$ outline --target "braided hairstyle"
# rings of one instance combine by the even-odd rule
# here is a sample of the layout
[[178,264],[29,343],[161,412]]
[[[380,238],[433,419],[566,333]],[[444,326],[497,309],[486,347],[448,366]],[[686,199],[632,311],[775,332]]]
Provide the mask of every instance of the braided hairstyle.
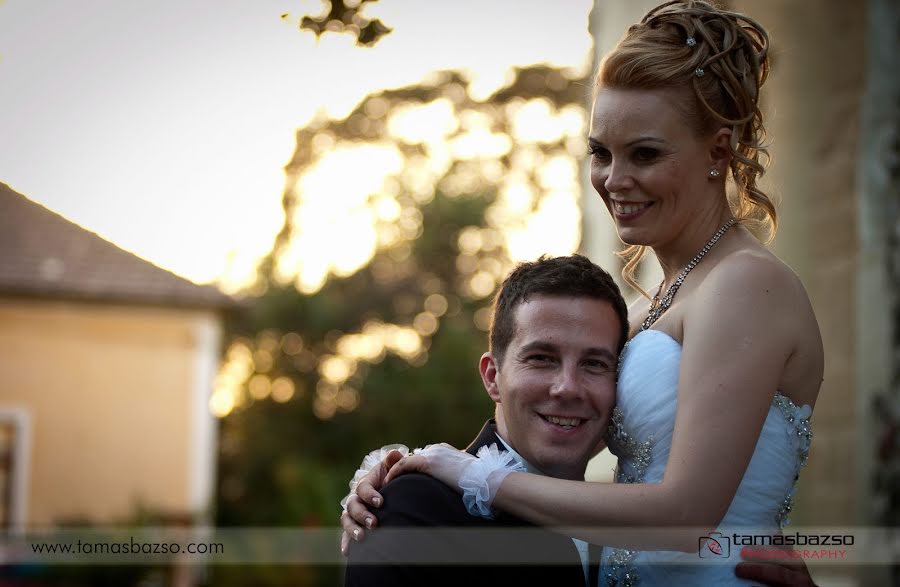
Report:
[[[742,14],[721,9],[702,0],[677,0],[664,3],[648,12],[641,22],[631,26],[617,45],[602,61],[595,86],[635,89],[687,88],[694,102],[683,108],[687,121],[701,137],[724,127],[732,127],[730,171],[736,189],[729,196],[729,204],[735,217],[767,241],[771,240],[777,227],[777,215],[773,202],[757,185],[757,178],[763,174],[768,153],[764,145],[765,131],[759,105],[759,92],[768,75],[768,33],[756,21]],[[645,246],[631,245],[619,254],[626,262],[622,272],[625,281],[647,296],[634,279],[634,271],[646,252]]]

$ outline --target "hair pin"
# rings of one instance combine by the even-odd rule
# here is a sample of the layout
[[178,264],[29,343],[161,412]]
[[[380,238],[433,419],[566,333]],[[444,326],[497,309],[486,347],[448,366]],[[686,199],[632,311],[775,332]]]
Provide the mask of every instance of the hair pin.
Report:
[[697,68],[694,72],[697,77],[703,77],[705,74],[705,72],[703,68]]
[[689,47],[693,47],[697,45],[697,41],[696,40],[693,36],[688,36],[690,37],[687,37],[686,43]]

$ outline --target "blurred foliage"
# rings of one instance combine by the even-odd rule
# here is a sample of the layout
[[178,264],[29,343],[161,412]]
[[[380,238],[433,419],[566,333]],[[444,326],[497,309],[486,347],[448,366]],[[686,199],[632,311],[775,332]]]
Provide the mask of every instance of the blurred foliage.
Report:
[[[508,85],[483,102],[472,99],[464,75],[445,71],[418,85],[369,95],[343,120],[320,119],[297,132],[296,151],[286,170],[288,179],[283,201],[285,222],[268,257],[262,262],[249,311],[230,321],[224,373],[234,385],[234,408],[221,420],[216,523],[220,526],[338,526],[339,500],[348,492],[348,481],[367,451],[400,441],[414,447],[444,440],[462,448],[472,439],[495,406],[483,390],[476,364],[486,348],[486,311],[493,288],[513,264],[503,237],[504,223],[520,223],[540,205],[539,164],[558,156],[575,160],[584,150],[583,128],[519,145],[513,139],[513,116],[529,101],[540,98],[551,112],[573,107],[583,114],[586,83],[548,66],[518,70]],[[301,179],[337,149],[362,144],[389,144],[403,155],[404,165],[384,181],[387,188],[368,196],[372,201],[389,197],[397,204],[393,216],[378,221],[379,240],[371,259],[349,275],[331,271],[319,290],[303,292],[294,259],[304,210]],[[449,104],[459,125],[438,142],[444,146],[471,131],[466,122],[475,120],[509,141],[506,148],[494,155],[450,151],[443,164],[435,164],[437,144],[391,133],[391,114],[438,103]],[[259,567],[211,569],[210,582],[216,585],[339,585],[340,568]],[[502,213],[502,184],[512,174],[534,185],[535,199],[517,214]],[[302,250],[299,255],[316,256],[316,251]]]
[[[385,35],[393,31],[377,18],[373,19],[366,17],[363,13],[367,4],[377,2],[377,0],[323,0],[323,13],[317,16],[303,16],[300,21],[299,29],[313,32],[318,39],[325,32],[346,33],[354,35],[357,39],[357,45],[368,47],[373,46]],[[281,18],[287,18],[289,14],[284,14]]]

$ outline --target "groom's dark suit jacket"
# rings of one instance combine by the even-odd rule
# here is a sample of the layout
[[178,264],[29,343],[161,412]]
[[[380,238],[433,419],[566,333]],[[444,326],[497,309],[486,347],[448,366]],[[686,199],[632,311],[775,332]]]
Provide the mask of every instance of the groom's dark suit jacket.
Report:
[[[363,542],[351,542],[345,577],[345,587],[410,585],[468,587],[475,585],[540,585],[583,586],[585,581],[578,551],[570,538],[541,529],[521,519],[499,512],[493,521],[469,515],[458,493],[430,476],[415,473],[401,476],[382,487],[384,506],[376,512],[379,527],[367,533]],[[474,455],[482,446],[496,443],[502,449],[494,421],[490,419],[466,451]],[[591,584],[597,583],[595,552],[592,547]],[[467,565],[439,563],[442,555],[451,561],[474,561]]]

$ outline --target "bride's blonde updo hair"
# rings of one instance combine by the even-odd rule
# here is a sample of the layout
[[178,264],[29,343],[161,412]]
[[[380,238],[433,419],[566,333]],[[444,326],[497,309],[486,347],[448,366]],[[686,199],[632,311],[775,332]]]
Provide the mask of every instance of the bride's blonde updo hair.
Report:
[[[631,26],[617,45],[602,61],[596,82],[597,86],[633,89],[686,88],[693,99],[681,105],[686,121],[703,137],[723,127],[732,127],[730,170],[736,190],[728,198],[734,216],[764,240],[771,240],[777,227],[777,214],[772,200],[757,187],[757,178],[763,174],[769,156],[763,144],[765,131],[759,105],[759,92],[768,75],[768,34],[756,21],[744,15],[720,9],[707,2],[698,0],[677,0],[660,5],[649,12],[640,23]],[[634,278],[634,271],[646,251],[645,246],[631,245],[619,254],[626,262],[623,272],[624,280],[646,295]]]

